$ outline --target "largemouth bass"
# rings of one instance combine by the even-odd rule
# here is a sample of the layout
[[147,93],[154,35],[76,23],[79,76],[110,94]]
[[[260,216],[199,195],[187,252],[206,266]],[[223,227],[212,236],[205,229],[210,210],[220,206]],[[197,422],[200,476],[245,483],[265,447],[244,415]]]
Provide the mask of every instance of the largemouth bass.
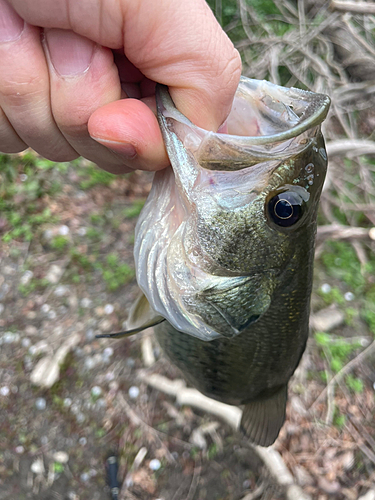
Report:
[[326,96],[242,77],[226,127],[226,133],[214,133],[198,128],[176,109],[166,87],[159,86],[157,90],[158,119],[172,167],[156,173],[151,191],[137,224],[134,250],[138,283],[144,294],[133,307],[128,324],[131,334],[153,324],[156,337],[165,354],[182,372],[187,381],[208,397],[233,405],[244,405],[241,427],[251,442],[264,446],[273,444],[285,419],[288,382],[299,362],[307,341],[317,213],[318,205],[327,167],[327,157],[320,126],[328,111],[330,99]]

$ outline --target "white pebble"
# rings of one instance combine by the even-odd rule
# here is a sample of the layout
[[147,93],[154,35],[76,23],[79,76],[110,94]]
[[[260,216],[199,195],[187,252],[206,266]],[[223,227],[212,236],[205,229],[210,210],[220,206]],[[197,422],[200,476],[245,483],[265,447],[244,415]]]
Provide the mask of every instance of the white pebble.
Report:
[[39,410],[44,410],[46,407],[46,400],[43,398],[37,398],[35,402],[35,407]]
[[27,285],[29,283],[33,276],[33,272],[29,270],[27,270],[23,275],[20,280],[20,283],[23,285]]
[[51,320],[55,319],[57,315],[55,311],[54,310],[50,310],[48,313],[48,319],[52,319]]
[[66,452],[62,451],[58,451],[54,453],[53,458],[56,462],[58,462],[62,464],[66,464],[67,463],[69,459],[69,455]]
[[107,304],[106,306],[105,304],[104,310],[105,314],[109,315],[112,314],[114,310],[114,306],[111,304]]
[[1,396],[5,396],[9,395],[10,391],[10,390],[8,386],[4,386],[0,388],[0,394]]
[[35,473],[36,474],[43,474],[45,470],[44,466],[43,459],[39,458],[32,463],[31,467],[31,471]]
[[157,459],[152,459],[149,464],[149,466],[151,470],[155,471],[159,470],[161,466],[161,462]]
[[25,451],[23,446],[21,445],[20,445],[15,448],[15,452],[18,454],[21,454],[25,452],[23,451]]
[[85,482],[89,481],[90,477],[91,476],[87,473],[82,473],[80,477],[83,482]]
[[50,304],[43,304],[41,308],[41,312],[47,314],[50,310],[51,309],[49,305]]
[[102,393],[102,389],[98,386],[94,386],[91,390],[91,395],[94,397],[99,397]]
[[64,399],[63,404],[64,407],[70,407],[72,403],[72,399],[68,397]]
[[84,422],[86,418],[84,414],[80,412],[76,415],[76,419],[78,423],[80,423]]
[[351,292],[346,292],[344,296],[345,300],[348,301],[353,301],[354,299],[355,298],[353,293]]
[[42,445],[44,446],[47,445],[49,440],[48,441],[48,436],[44,435],[45,436],[42,436],[40,440]]
[[52,239],[53,235],[53,231],[49,229],[48,228],[45,232],[44,230],[44,238],[48,240]]
[[128,393],[130,397],[130,398],[134,399],[138,397],[139,395],[140,390],[139,389],[137,386],[131,386],[129,389]]
[[327,294],[331,291],[331,286],[328,284],[326,283],[322,285],[321,288],[322,293]]
[[110,371],[111,372],[107,372],[105,376],[106,381],[110,382],[111,381],[115,379],[115,375],[114,372]]
[[93,329],[88,329],[85,336],[88,341],[92,341],[95,337],[95,333]]
[[86,308],[90,308],[92,305],[92,300],[91,300],[88,298],[83,298],[81,301],[81,307]]
[[83,446],[85,446],[87,443],[87,439],[85,437],[81,437],[79,440],[79,444]]
[[106,357],[111,357],[113,355],[114,351],[112,347],[108,347],[104,349],[103,354]]
[[28,177],[27,174],[20,174],[20,175],[19,177],[21,182],[25,182],[26,181]]
[[16,342],[20,339],[20,335],[17,333],[12,332],[8,331],[9,332],[5,332],[3,336],[3,342],[9,344],[15,342]]
[[63,225],[59,227],[58,232],[60,235],[64,236],[68,235],[70,231],[68,226],[64,225]]
[[77,235],[84,236],[85,236],[87,232],[87,229],[84,227],[80,227],[77,232],[79,234]]
[[67,287],[63,285],[58,285],[60,286],[57,286],[54,292],[54,295],[60,297],[64,296],[68,292],[68,288]]
[[22,346],[27,348],[28,347],[31,345],[31,342],[29,338],[27,337],[26,337],[22,339],[21,344]]

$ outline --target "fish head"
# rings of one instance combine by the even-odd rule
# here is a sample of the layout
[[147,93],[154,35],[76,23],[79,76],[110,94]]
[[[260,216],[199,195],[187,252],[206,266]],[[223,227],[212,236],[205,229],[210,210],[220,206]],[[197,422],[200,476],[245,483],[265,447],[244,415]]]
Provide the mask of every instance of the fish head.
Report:
[[138,282],[154,310],[180,331],[209,341],[220,336],[233,337],[246,330],[268,310],[283,281],[290,280],[290,273],[303,252],[307,263],[313,250],[316,225],[317,208],[326,172],[327,158],[320,126],[328,110],[329,98],[324,95],[280,87],[269,83],[242,78],[223,133],[214,133],[198,128],[176,109],[166,88],[161,86],[158,91],[158,117],[171,164],[170,168],[155,174],[152,190],[138,222],[136,231],[135,256]]

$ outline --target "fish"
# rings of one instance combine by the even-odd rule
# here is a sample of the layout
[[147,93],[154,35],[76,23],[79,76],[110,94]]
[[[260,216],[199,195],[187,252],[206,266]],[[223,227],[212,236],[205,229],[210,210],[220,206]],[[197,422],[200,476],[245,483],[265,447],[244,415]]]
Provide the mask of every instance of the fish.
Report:
[[304,352],[307,340],[318,205],[327,168],[327,158],[321,126],[331,104],[328,96],[294,88],[286,88],[268,82],[241,77],[230,114],[220,133],[204,130],[195,125],[176,108],[167,87],[159,85],[156,92],[158,119],[171,166],[155,173],[151,190],[136,226],[134,253],[137,281],[142,293],[130,311],[127,332],[105,335],[119,337],[133,334],[153,325],[156,338],[167,358],[180,369],[186,381],[206,396],[225,403],[243,407],[241,429],[251,443],[269,447],[276,439],[285,420],[288,384]]

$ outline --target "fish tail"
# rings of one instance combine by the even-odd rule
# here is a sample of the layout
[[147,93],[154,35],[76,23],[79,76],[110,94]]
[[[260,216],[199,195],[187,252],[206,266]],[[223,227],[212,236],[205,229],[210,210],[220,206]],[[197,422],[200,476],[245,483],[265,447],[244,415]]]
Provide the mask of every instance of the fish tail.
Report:
[[244,409],[241,421],[241,429],[253,444],[264,446],[269,446],[274,443],[285,420],[286,405],[287,399],[287,386],[283,386],[269,398],[256,401],[247,404]]

